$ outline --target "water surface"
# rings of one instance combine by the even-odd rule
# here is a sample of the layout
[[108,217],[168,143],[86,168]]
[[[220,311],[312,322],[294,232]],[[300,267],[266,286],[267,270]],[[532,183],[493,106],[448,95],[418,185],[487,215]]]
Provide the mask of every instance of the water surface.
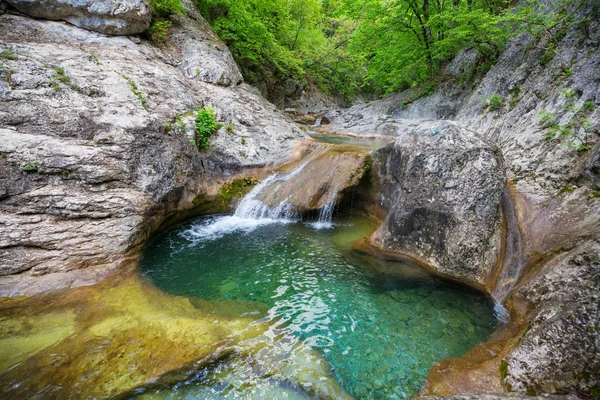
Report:
[[379,139],[355,137],[331,134],[310,133],[310,137],[320,142],[337,145],[342,145],[350,147],[356,150],[361,150],[364,152],[369,152],[374,151],[384,146],[393,141],[393,138],[377,138]]
[[[302,222],[242,224],[243,229],[234,229],[237,223],[229,217],[219,216],[199,219],[182,225],[160,236],[145,249],[141,263],[143,275],[161,289],[171,294],[191,297],[202,307],[211,307],[217,321],[220,314],[252,316],[269,327],[267,334],[247,346],[261,346],[260,352],[249,360],[250,350],[240,349],[239,354],[218,362],[175,384],[141,390],[145,398],[246,398],[250,399],[287,398],[308,398],[315,393],[310,387],[300,387],[292,377],[307,363],[319,363],[322,356],[331,369],[330,373],[348,393],[356,398],[379,399],[404,399],[415,395],[422,386],[433,363],[445,358],[460,356],[476,344],[486,340],[495,327],[492,303],[482,295],[435,278],[418,268],[400,264],[393,265],[395,276],[378,274],[372,264],[378,261],[358,255],[350,249],[352,241],[372,232],[374,226],[364,219],[350,218],[337,222],[331,230],[317,230]],[[246,305],[238,310],[215,307],[219,300],[235,300]]]

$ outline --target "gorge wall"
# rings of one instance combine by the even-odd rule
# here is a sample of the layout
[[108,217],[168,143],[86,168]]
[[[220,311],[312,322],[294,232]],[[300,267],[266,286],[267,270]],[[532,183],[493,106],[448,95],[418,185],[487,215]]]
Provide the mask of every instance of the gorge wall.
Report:
[[[385,220],[368,243],[386,256],[406,255],[447,276],[493,292],[501,284],[508,295],[502,299],[517,327],[501,347],[484,347],[484,360],[450,360],[434,369],[423,394],[444,395],[464,392],[575,393],[598,397],[600,385],[599,285],[600,233],[600,112],[597,107],[586,111],[589,150],[578,151],[562,142],[541,140],[548,132],[539,116],[544,110],[556,114],[559,123],[566,124],[574,117],[566,105],[600,104],[600,26],[594,1],[589,0],[580,13],[596,17],[570,27],[558,50],[561,55],[542,66],[536,40],[526,35],[515,38],[489,72],[473,81],[459,79],[477,62],[472,53],[464,52],[446,68],[446,77],[433,94],[415,100],[412,93],[400,93],[379,101],[328,112],[329,130],[359,135],[395,137],[395,141],[372,155],[371,178],[379,187],[375,198]],[[80,8],[31,11],[17,0],[0,3],[0,192],[0,296],[17,296],[94,283],[112,272],[132,264],[140,248],[163,221],[182,212],[201,212],[219,194],[220,186],[245,172],[288,161],[298,140],[305,135],[261,97],[258,90],[245,84],[228,50],[186,0],[187,15],[178,16],[169,41],[159,48],[135,37],[105,35],[140,33],[151,21],[143,0],[136,6],[141,15],[114,15],[81,2]],[[202,152],[192,143],[195,108],[214,106],[218,120],[225,125],[212,137],[210,147]],[[508,257],[507,235],[519,232],[519,257]],[[509,202],[517,224],[510,224],[505,201]],[[472,363],[454,374],[452,366],[461,362]],[[514,271],[498,283],[499,269]],[[490,107],[489,100],[495,94],[500,100],[499,107]],[[18,11],[53,20],[32,19]],[[523,266],[508,265],[521,257]]]
[[[188,14],[179,17],[170,42],[159,48],[133,37],[109,36],[62,22],[32,19],[13,10],[0,16],[0,268],[0,294],[14,296],[92,283],[127,263],[162,221],[171,214],[199,207],[219,193],[216,183],[229,181],[242,170],[261,167],[286,160],[290,155],[294,142],[304,134],[286,119],[253,88],[243,83],[240,72],[227,49],[189,3]],[[200,151],[192,142],[195,110],[203,106],[214,106],[217,118],[224,126],[211,139],[210,148]],[[63,19],[81,25],[50,6],[38,5],[34,17],[53,12],[52,19]],[[124,27],[126,34],[146,29],[135,22]],[[101,27],[83,24],[84,28],[107,31]],[[102,19],[101,15],[87,13],[91,20]],[[9,3],[26,12],[16,0]],[[74,14],[85,15],[85,10],[77,9]],[[142,0],[138,10],[146,10]]]
[[[594,397],[600,393],[599,275],[600,205],[599,187],[600,119],[600,27],[597,8],[592,1],[586,1],[558,47],[554,59],[541,61],[545,48],[539,39],[526,34],[514,38],[489,71],[473,80],[465,79],[478,65],[476,54],[466,50],[447,66],[444,79],[432,94],[421,98],[411,90],[380,100],[326,113],[331,122],[326,129],[339,133],[396,138],[394,142],[374,154],[374,178],[383,184],[376,200],[383,213],[383,224],[370,239],[371,252],[389,257],[408,255],[417,260],[424,260],[439,273],[486,288],[509,308],[513,326],[507,328],[503,339],[496,338],[461,359],[445,361],[433,368],[423,394],[449,395],[454,393],[515,391],[523,394],[572,393]],[[438,161],[444,141],[452,142],[441,160],[460,160],[461,154],[473,160],[482,149],[497,149],[501,159],[492,170],[479,171],[468,178],[464,188],[454,186],[453,178],[463,172],[456,162]],[[572,133],[549,138],[549,125],[542,117],[550,114],[555,118],[555,125],[565,127],[583,115],[589,122]],[[473,245],[466,258],[479,261],[458,266],[452,258],[457,249],[451,246],[456,238],[467,238],[456,242]],[[486,253],[499,224],[503,224],[504,246],[496,246],[490,253],[499,257],[497,266]],[[461,215],[460,229],[455,233],[446,222]],[[470,151],[468,140],[474,136],[480,140],[479,149]],[[423,235],[411,235],[411,221],[417,221]],[[500,180],[506,183],[504,207],[502,202]],[[412,151],[422,143],[429,143],[428,148]],[[446,240],[445,246],[439,246],[440,237]],[[478,243],[468,241],[477,236]]]

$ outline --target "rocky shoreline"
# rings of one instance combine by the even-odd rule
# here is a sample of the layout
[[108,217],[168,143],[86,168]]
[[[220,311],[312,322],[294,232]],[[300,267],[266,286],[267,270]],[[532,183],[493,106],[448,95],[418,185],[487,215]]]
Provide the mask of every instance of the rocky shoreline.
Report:
[[[406,257],[441,275],[478,287],[503,302],[512,322],[488,341],[460,358],[444,360],[433,367],[421,395],[471,399],[520,398],[551,393],[591,398],[600,397],[600,112],[597,107],[588,113],[591,149],[585,151],[541,141],[545,130],[538,117],[544,109],[559,113],[567,101],[565,90],[575,93],[577,103],[600,103],[600,50],[594,38],[600,37],[600,23],[593,19],[582,39],[580,26],[573,25],[562,40],[559,51],[572,58],[570,77],[560,78],[560,59],[541,66],[526,34],[513,40],[498,61],[475,85],[457,82],[472,58],[460,55],[447,69],[449,79],[432,94],[406,103],[403,93],[323,114],[331,123],[320,129],[326,132],[395,138],[393,142],[370,155],[368,172],[351,159],[371,185],[361,201],[365,211],[382,219],[381,227],[360,246],[381,257]],[[305,133],[245,83],[229,51],[188,1],[188,15],[179,16],[168,44],[158,48],[136,37],[106,35],[133,35],[146,29],[150,20],[145,0],[127,2],[147,14],[107,19],[106,12],[93,13],[84,6],[51,14],[22,6],[18,0],[0,2],[0,276],[0,297],[27,296],[90,285],[135,266],[142,245],[167,222],[203,213],[226,210],[245,189],[233,185],[242,177],[259,175],[305,155]],[[192,143],[195,109],[211,105],[223,126],[213,137],[209,149],[201,151]],[[500,108],[491,110],[484,100],[496,94],[505,100]],[[518,392],[514,394],[463,395],[463,393]],[[352,173],[343,188],[359,184]],[[569,120],[568,111],[559,117]]]

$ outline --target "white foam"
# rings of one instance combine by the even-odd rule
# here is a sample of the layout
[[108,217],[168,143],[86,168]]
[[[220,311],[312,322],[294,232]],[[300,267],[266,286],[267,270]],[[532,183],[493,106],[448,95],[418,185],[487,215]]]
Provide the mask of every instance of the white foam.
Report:
[[332,229],[334,226],[333,222],[329,221],[317,221],[307,224],[310,226],[314,229],[317,230],[328,229]]
[[213,219],[203,221],[193,226],[189,229],[181,233],[181,236],[192,242],[212,241],[220,238],[228,234],[239,232],[246,233],[251,232],[260,227],[271,224],[286,224],[296,222],[292,219],[253,218],[245,218],[234,215],[228,216],[217,217]]
[[288,224],[298,221],[297,211],[285,200],[274,207],[270,207],[257,198],[263,189],[274,183],[288,180],[297,174],[307,165],[310,160],[307,161],[289,173],[284,175],[280,174],[275,174],[269,177],[256,186],[244,197],[235,211],[234,215],[217,217],[205,220],[193,226],[180,235],[193,243],[215,240],[231,233],[238,232],[248,233],[260,227],[271,224]]

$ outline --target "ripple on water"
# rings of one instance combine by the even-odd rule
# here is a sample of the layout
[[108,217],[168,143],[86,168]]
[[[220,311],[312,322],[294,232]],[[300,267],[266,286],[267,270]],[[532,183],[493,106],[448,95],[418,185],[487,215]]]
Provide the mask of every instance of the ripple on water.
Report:
[[[360,398],[403,399],[415,395],[421,387],[431,366],[443,358],[460,356],[476,344],[486,339],[495,327],[492,302],[481,295],[443,282],[409,266],[397,264],[390,268],[398,272],[397,276],[376,274],[369,264],[375,262],[358,256],[349,251],[349,242],[371,232],[373,227],[358,219],[342,221],[329,230],[316,230],[302,224],[258,224],[250,229],[243,225],[240,229],[220,229],[220,235],[211,234],[211,224],[226,225],[224,220],[204,219],[180,227],[160,237],[145,249],[142,261],[143,273],[165,292],[208,300],[229,299],[244,300],[261,310],[260,322],[269,324],[270,339],[261,343],[266,355],[254,364],[267,368],[278,359],[293,358],[294,349],[307,347],[322,354],[330,365],[335,378],[351,395]],[[307,392],[289,384],[302,368],[297,365],[257,375],[255,369],[248,373],[246,360],[233,358],[218,368],[203,370],[201,376],[189,383],[167,388],[168,396],[213,398],[208,393],[218,393],[224,398],[297,398]],[[152,396],[161,396],[158,389]]]

